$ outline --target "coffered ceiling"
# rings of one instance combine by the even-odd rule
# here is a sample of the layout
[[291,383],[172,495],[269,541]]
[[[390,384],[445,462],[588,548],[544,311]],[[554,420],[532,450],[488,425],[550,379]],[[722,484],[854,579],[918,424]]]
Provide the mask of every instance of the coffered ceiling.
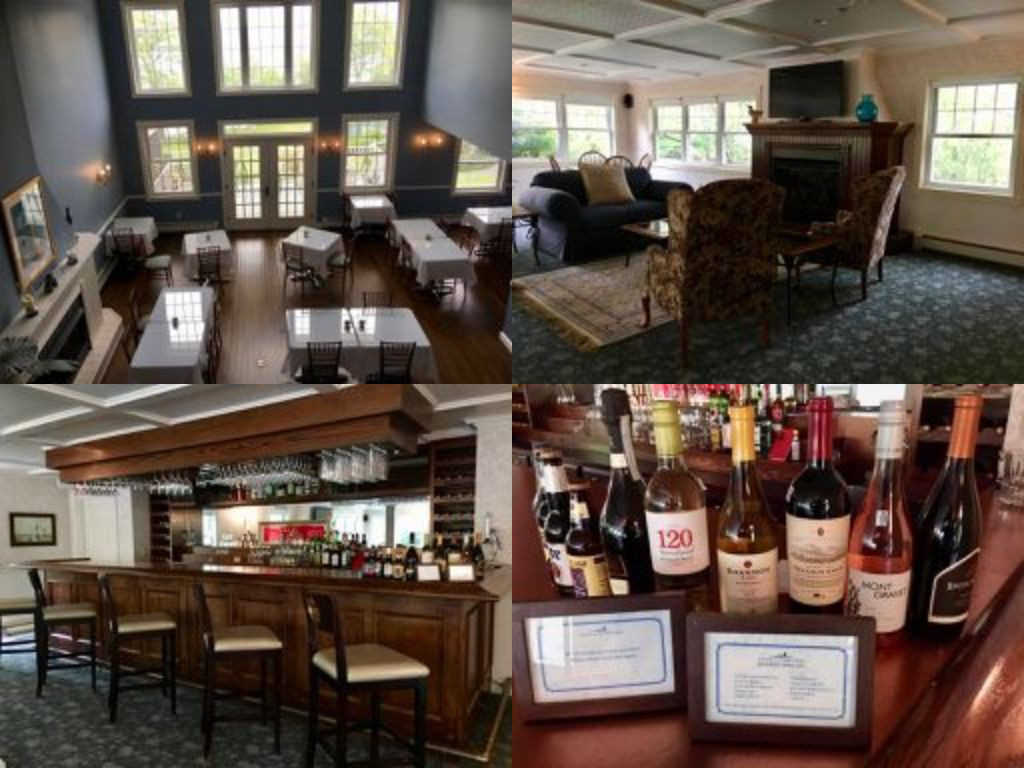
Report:
[[938,47],[991,37],[1024,35],[1024,0],[512,0],[512,60],[515,71],[626,81],[659,80],[763,69],[773,66],[834,58],[863,48]]
[[[316,395],[333,387],[289,385],[258,386],[254,385],[9,385],[0,387],[0,474],[46,474],[44,452],[49,448],[159,428],[203,418]],[[511,385],[415,385],[434,408],[428,439],[470,433],[472,421],[482,417],[511,414]]]

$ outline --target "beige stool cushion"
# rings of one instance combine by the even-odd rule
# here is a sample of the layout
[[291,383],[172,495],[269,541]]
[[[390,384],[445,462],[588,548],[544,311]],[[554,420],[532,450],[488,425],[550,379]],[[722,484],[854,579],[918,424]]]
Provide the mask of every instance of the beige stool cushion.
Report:
[[160,612],[124,615],[118,618],[118,633],[122,635],[166,631],[172,631],[176,629],[176,623],[170,615]]
[[23,634],[34,631],[34,617],[30,614],[19,614],[17,615],[7,615],[0,617],[0,627],[3,633],[8,635]]
[[46,606],[43,610],[43,618],[46,623],[54,623],[60,621],[69,621],[88,620],[97,616],[97,611],[95,606],[90,603],[71,603]]
[[279,650],[283,648],[282,643],[273,631],[263,626],[233,626],[217,629],[214,633],[214,649],[215,653]]
[[35,608],[35,600],[31,597],[26,597],[22,598],[10,598],[0,599],[0,613],[11,614],[18,612],[22,612],[30,614],[34,612]]
[[[383,645],[375,644],[358,644],[345,647],[348,682],[352,684],[423,678],[429,676],[430,671],[427,666],[408,656]],[[337,669],[335,649],[320,649],[313,657],[314,665],[331,677],[337,680]]]

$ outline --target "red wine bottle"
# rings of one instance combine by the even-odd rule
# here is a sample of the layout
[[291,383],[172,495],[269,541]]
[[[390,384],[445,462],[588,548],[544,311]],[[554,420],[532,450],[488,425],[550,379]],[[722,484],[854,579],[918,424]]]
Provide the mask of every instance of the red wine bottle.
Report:
[[952,430],[947,460],[939,476],[915,519],[915,546],[911,596],[910,619],[912,630],[929,636],[946,638],[958,636],[966,623],[980,554],[981,510],[974,468],[974,455],[983,399],[977,395],[964,395],[956,398]]

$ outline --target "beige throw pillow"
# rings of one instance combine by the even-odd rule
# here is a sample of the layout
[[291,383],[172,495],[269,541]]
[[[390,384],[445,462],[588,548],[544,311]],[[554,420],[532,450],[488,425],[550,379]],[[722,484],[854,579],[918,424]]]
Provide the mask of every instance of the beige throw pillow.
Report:
[[620,166],[596,165],[583,165],[579,168],[590,205],[634,203],[635,199],[627,182],[624,168]]

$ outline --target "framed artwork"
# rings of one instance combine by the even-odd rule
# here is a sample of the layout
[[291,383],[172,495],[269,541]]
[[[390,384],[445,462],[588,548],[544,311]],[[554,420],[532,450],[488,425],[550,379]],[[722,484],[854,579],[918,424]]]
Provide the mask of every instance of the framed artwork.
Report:
[[10,532],[10,543],[11,547],[36,546],[56,546],[56,518],[55,514],[39,513],[24,513],[10,512],[9,516]]
[[3,198],[2,207],[11,250],[11,257],[21,293],[28,292],[35,281],[40,278],[56,259],[56,248],[46,213],[41,178],[37,176]]

